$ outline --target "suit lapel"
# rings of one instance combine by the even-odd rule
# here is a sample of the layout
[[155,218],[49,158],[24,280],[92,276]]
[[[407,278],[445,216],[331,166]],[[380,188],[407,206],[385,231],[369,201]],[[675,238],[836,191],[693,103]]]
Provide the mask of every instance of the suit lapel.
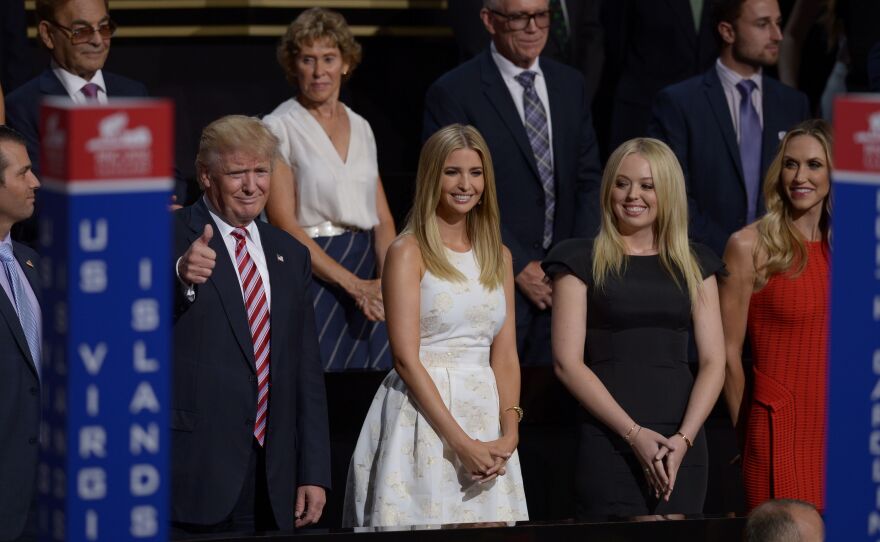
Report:
[[[279,366],[281,351],[281,341],[275,339],[279,334],[283,334],[290,328],[288,321],[290,312],[289,301],[290,297],[288,293],[291,285],[292,275],[292,266],[294,262],[285,262],[282,256],[272,242],[271,236],[266,233],[266,226],[258,220],[257,225],[260,231],[260,236],[267,267],[272,293],[270,305],[270,376],[274,375]],[[279,345],[273,348],[272,345]]]
[[67,92],[51,68],[43,71],[40,77],[40,92],[45,95],[56,96],[68,96]]
[[[778,89],[769,78],[762,76],[762,101],[763,119],[762,142],[762,172],[766,172],[777,151],[780,140],[779,133],[785,131],[786,127],[780,119],[778,105],[782,99],[777,93]],[[757,211],[760,216],[765,210],[763,190],[759,190],[758,207]]]
[[200,199],[192,208],[190,224],[192,231],[190,242],[194,241],[202,234],[205,224],[210,224],[214,229],[214,235],[208,245],[216,252],[216,265],[210,278],[203,288],[209,284],[216,289],[235,337],[248,361],[249,367],[255,371],[255,361],[252,340],[240,284],[227,249],[216,225],[212,219],[203,200]]
[[[559,163],[565,150],[563,143],[563,128],[567,123],[562,119],[567,112],[559,110],[560,104],[564,103],[562,92],[558,84],[559,79],[557,76],[551,63],[543,62],[542,69],[544,75],[548,93],[548,114],[551,121],[554,173],[554,178],[559,168],[555,167],[555,164]],[[556,179],[557,185],[560,179]]]
[[483,86],[483,90],[489,101],[507,126],[508,130],[524,155],[536,179],[540,179],[534,154],[528,139],[524,126],[508,89],[502,78],[500,73],[491,56],[491,52],[488,48],[482,54],[480,67]]
[[723,88],[716,72],[716,68],[712,66],[704,77],[704,91],[724,140],[740,181],[744,185],[744,178],[738,144],[731,117],[731,113],[725,97]]
[[[31,352],[17,313],[11,300],[0,287],[0,314],[7,322],[14,338],[29,367],[33,373],[39,377]],[[13,251],[20,264],[24,267],[19,255]],[[29,276],[28,278],[33,289],[33,282]],[[34,289],[35,294],[38,290]]]

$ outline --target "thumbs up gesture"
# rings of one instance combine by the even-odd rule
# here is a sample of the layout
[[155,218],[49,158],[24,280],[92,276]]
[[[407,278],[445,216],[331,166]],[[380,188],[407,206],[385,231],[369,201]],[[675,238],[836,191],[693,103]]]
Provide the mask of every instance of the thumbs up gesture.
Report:
[[202,284],[206,282],[211,275],[216,262],[216,252],[208,246],[213,236],[213,230],[212,226],[206,224],[203,231],[202,235],[193,242],[178,262],[178,275],[186,284]]

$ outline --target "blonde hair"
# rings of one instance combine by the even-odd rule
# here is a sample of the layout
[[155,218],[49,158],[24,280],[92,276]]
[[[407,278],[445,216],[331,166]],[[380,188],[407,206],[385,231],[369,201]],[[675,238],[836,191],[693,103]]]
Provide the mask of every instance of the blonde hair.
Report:
[[320,40],[328,40],[331,45],[338,48],[344,62],[348,64],[348,70],[343,75],[343,81],[347,79],[362,60],[362,47],[355,39],[344,17],[338,12],[322,8],[315,7],[303,11],[297,18],[292,21],[281,39],[276,51],[277,60],[284,71],[287,79],[293,85],[297,85],[295,62],[303,46],[311,45]]
[[617,225],[617,219],[613,211],[612,192],[623,160],[628,156],[637,154],[646,160],[650,166],[657,202],[657,216],[653,227],[654,241],[657,247],[661,263],[680,289],[682,277],[692,303],[696,301],[703,278],[699,265],[688,240],[688,229],[687,199],[683,173],[675,155],[665,143],[653,138],[636,138],[625,142],[616,149],[609,158],[603,176],[600,194],[601,202],[601,229],[593,244],[592,274],[595,285],[601,289],[609,275],[620,276],[627,263],[626,247]]
[[221,155],[226,153],[239,152],[266,159],[270,162],[270,168],[278,155],[279,141],[259,118],[240,115],[228,115],[214,121],[204,128],[200,138],[197,156],[195,161],[197,176],[201,185],[201,174],[205,173],[209,175],[215,171]]
[[500,228],[500,218],[492,162],[487,143],[476,128],[455,123],[437,131],[425,143],[420,153],[414,202],[403,234],[412,234],[417,241],[427,270],[437,277],[449,281],[465,281],[464,275],[449,262],[440,236],[436,212],[442,193],[441,177],[446,160],[455,150],[468,149],[475,151],[482,161],[484,185],[480,203],[469,212],[466,218],[466,230],[472,245],[480,271],[480,282],[486,289],[493,289],[503,284],[505,268]]
[[[807,264],[808,253],[805,245],[794,225],[792,214],[793,210],[782,179],[786,149],[791,140],[800,136],[811,136],[822,145],[825,154],[829,183],[833,169],[832,149],[833,139],[831,128],[823,119],[811,119],[801,123],[786,133],[772,162],[769,167],[764,181],[763,190],[767,212],[757,223],[758,239],[753,257],[756,267],[767,281],[774,274],[785,272],[794,267],[795,274],[801,273]],[[819,226],[825,246],[830,246],[832,207],[831,190],[823,201]],[[759,266],[759,258],[766,257],[766,261]]]

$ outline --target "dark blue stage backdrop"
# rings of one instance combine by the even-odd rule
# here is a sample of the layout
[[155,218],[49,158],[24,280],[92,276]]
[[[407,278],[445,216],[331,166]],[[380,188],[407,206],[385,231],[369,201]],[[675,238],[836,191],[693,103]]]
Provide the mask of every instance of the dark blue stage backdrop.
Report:
[[833,195],[831,335],[830,339],[826,522],[828,541],[880,541],[880,96],[850,95],[837,100],[835,104],[835,170],[833,182]]
[[170,215],[168,209],[172,180],[172,106],[162,100],[120,101],[101,106],[74,106],[65,100],[45,102],[41,115],[43,180],[39,225],[45,292],[43,308],[44,334],[42,459],[38,479],[41,500],[40,523],[43,541],[89,542],[166,541],[168,518],[168,422],[171,315]]

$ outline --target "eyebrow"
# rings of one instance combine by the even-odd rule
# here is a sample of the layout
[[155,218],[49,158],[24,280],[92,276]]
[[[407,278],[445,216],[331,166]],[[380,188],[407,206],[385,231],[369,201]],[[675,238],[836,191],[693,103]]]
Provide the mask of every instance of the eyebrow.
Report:
[[[70,24],[70,26],[77,25],[91,26],[92,23],[83,19],[74,19]],[[99,25],[106,22],[110,20],[109,13],[99,20],[96,24]]]
[[[807,161],[811,161],[815,160],[816,161],[825,162],[825,158],[818,156],[814,156],[804,159]],[[786,160],[798,161],[797,159],[789,155],[783,155],[783,159]]]

